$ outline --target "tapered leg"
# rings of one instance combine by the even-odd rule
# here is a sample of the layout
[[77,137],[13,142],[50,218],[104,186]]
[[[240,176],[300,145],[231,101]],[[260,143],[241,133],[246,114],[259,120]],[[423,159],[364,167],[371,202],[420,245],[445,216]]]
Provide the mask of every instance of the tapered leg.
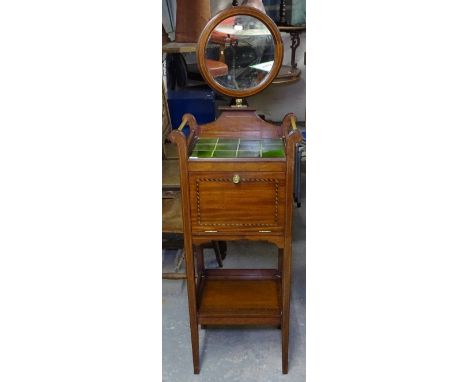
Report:
[[[284,251],[283,248],[278,248],[278,262],[277,269],[279,274],[282,275],[283,263],[283,255]],[[281,324],[279,324],[277,328],[280,329],[282,328]]]
[[200,370],[199,359],[199,340],[197,316],[196,303],[196,297],[195,274],[194,263],[193,248],[191,245],[187,246],[186,244],[185,249],[186,272],[187,276],[187,289],[189,308],[189,313],[191,337],[192,348],[193,364],[195,374],[199,374]]
[[281,324],[282,334],[282,370],[283,374],[288,374],[288,360],[289,338],[289,324],[290,302],[291,278],[291,246],[290,244],[285,247],[283,254],[282,279],[282,320]]
[[[204,254],[204,250],[203,246],[195,246],[194,248],[194,252],[196,260],[197,270],[197,309],[200,302],[201,297],[202,281],[203,276],[204,278],[205,271]],[[206,329],[206,325],[200,325],[201,329]]]

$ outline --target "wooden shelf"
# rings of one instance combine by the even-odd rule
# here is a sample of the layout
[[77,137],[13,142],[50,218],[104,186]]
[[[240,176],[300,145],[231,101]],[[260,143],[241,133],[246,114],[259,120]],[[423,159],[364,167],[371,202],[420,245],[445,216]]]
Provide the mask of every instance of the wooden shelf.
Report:
[[179,192],[173,192],[172,197],[164,198],[162,200],[162,233],[176,233],[183,234],[183,223],[182,212],[181,197]]
[[299,25],[295,26],[287,25],[278,25],[278,29],[282,32],[290,33],[293,32],[302,32],[306,30],[306,25]]
[[277,270],[224,270],[215,269],[206,271],[205,276],[202,280],[200,290],[200,302],[198,310],[199,323],[203,325],[244,325],[248,324],[259,325],[279,325],[281,321],[281,278],[277,276]]
[[187,43],[175,42],[171,42],[162,46],[162,49],[164,53],[191,53],[196,52],[196,49],[197,43]]
[[300,78],[301,71],[300,69],[291,67],[292,66],[283,65],[280,70],[274,81],[272,82],[273,84],[292,83],[298,81]]
[[163,189],[177,190],[180,189],[180,175],[179,164],[178,160],[172,159],[167,159],[162,161],[162,185]]
[[[296,50],[300,44],[300,34],[306,30],[305,25],[292,26],[290,25],[278,25],[279,31],[289,33],[291,40],[291,57],[290,66],[283,66],[275,79],[272,83],[279,84],[292,83],[296,82],[299,78],[301,71],[297,68],[296,57]],[[305,64],[305,58],[304,60],[304,66]]]
[[174,144],[169,143],[165,143],[164,145],[164,149],[166,157],[168,160],[173,159],[177,159],[179,158],[178,153],[177,146]]

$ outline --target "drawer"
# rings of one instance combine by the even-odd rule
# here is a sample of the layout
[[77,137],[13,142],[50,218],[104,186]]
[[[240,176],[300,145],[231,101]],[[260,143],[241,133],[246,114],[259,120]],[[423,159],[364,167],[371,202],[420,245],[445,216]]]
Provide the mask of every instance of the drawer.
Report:
[[285,174],[281,172],[212,172],[201,173],[190,173],[189,179],[192,232],[197,233],[214,232],[249,232],[278,233],[284,231],[285,203]]

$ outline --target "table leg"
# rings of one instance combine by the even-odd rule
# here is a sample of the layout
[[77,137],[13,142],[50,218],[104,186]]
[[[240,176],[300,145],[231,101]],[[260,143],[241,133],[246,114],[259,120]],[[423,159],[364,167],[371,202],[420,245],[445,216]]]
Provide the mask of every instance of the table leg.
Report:
[[196,290],[195,285],[195,275],[193,249],[192,245],[185,245],[185,259],[186,263],[187,285],[187,289],[189,308],[189,313],[191,337],[192,350],[194,373],[198,374],[200,373],[199,352],[199,338],[197,316]]
[[282,370],[283,374],[288,374],[288,360],[289,338],[289,324],[290,302],[291,276],[291,257],[292,253],[291,242],[288,246],[286,244],[283,255],[282,278],[282,318],[281,322],[282,336]]

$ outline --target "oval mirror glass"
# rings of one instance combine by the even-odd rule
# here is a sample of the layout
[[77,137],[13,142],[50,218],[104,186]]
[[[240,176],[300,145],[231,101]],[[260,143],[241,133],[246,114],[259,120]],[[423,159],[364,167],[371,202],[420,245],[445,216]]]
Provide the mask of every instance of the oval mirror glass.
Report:
[[243,90],[255,87],[263,81],[271,70],[274,62],[275,49],[272,34],[263,22],[249,15],[241,15],[227,18],[217,25],[211,33],[205,49],[205,56],[209,73],[220,86],[234,90]]
[[265,88],[275,77],[281,65],[283,52],[281,37],[279,31],[274,23],[269,17],[253,8],[249,7],[234,7],[217,15],[210,21],[201,34],[197,51],[200,71],[205,79],[210,85],[221,93],[235,97],[245,97],[257,93]]

